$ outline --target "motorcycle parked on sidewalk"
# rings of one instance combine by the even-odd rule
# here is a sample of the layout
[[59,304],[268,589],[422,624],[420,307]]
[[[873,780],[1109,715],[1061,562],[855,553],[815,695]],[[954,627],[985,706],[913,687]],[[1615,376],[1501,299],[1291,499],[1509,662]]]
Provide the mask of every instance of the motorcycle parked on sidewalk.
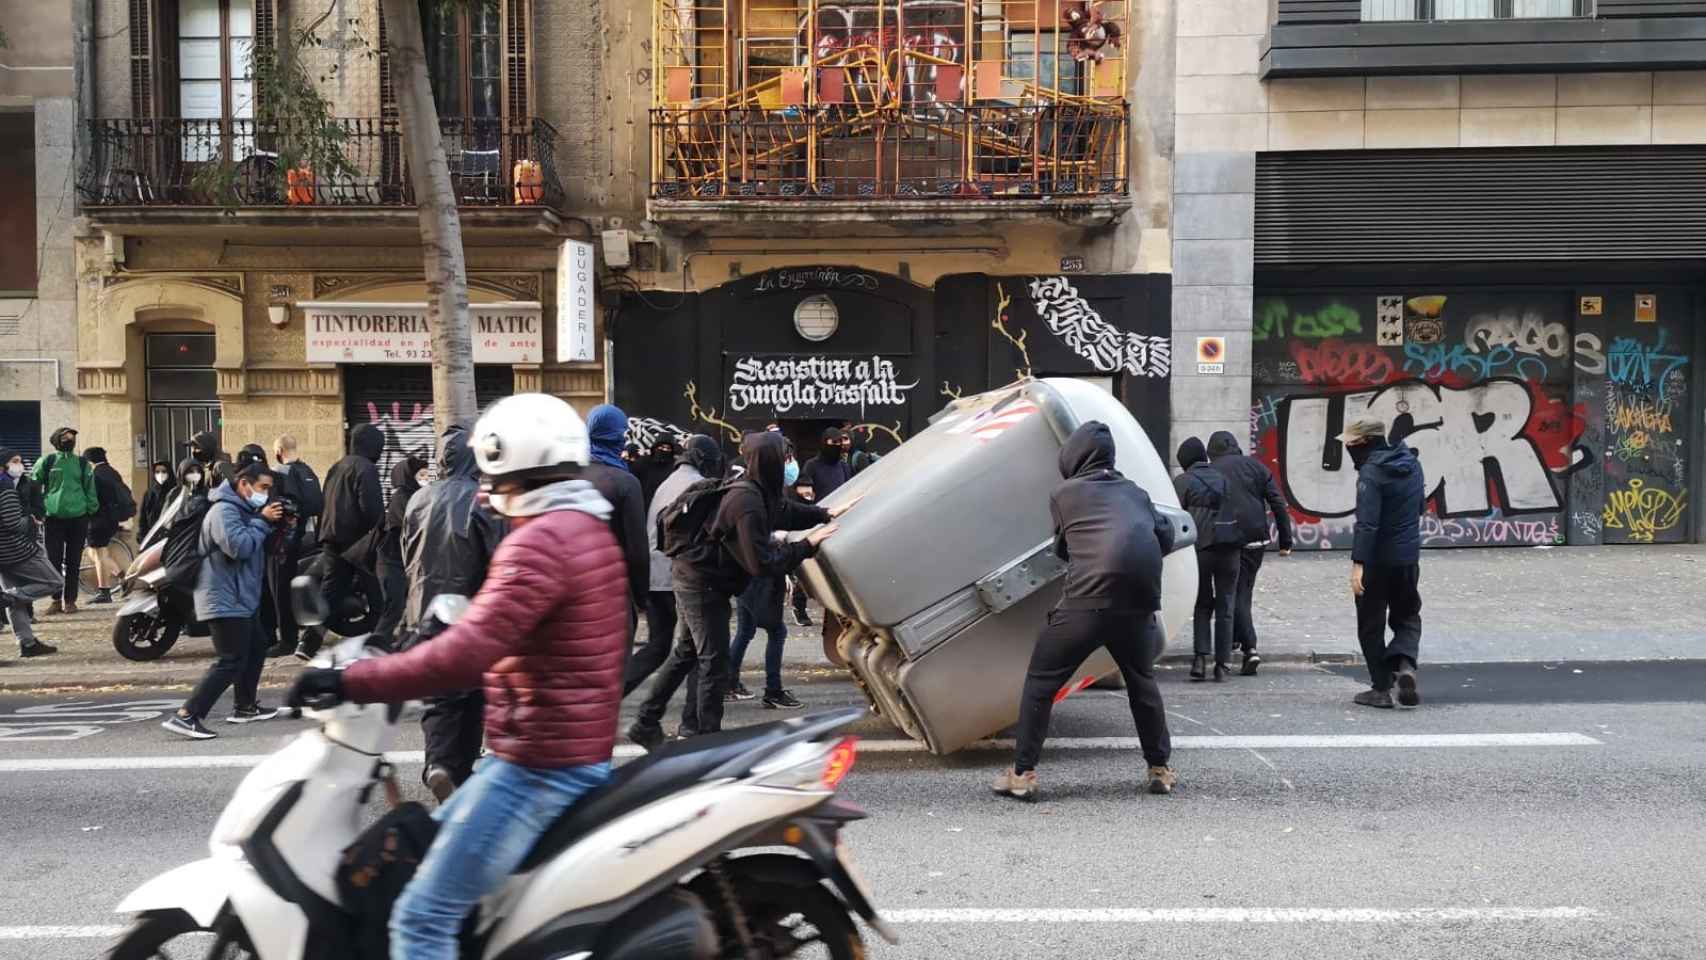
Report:
[[[839,838],[843,826],[866,815],[835,796],[854,761],[856,739],[837,732],[866,713],[849,708],[676,742],[620,767],[608,783],[582,797],[545,834],[506,885],[482,902],[464,936],[462,955],[469,960],[638,960],[710,960],[714,958],[815,956],[852,960],[864,956],[857,916],[891,943],[896,940],[873,906]],[[245,776],[208,839],[210,857],[161,874],[127,896],[116,909],[137,919],[108,954],[109,960],[130,960],[187,955],[286,960],[359,956],[351,937],[364,921],[341,899],[337,877],[345,849],[362,842],[367,800],[388,777],[383,755],[396,739],[400,705],[345,703],[304,713],[320,722]],[[334,668],[385,653],[365,646],[358,636],[327,652],[316,665]],[[431,630],[458,619],[466,599],[439,596],[422,622]],[[310,578],[298,578],[294,596],[304,608],[319,596]]]

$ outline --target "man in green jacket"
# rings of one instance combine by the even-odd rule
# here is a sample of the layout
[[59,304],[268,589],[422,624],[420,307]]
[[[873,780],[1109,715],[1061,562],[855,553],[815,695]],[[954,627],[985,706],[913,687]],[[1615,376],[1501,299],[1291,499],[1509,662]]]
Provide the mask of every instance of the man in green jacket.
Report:
[[90,518],[100,510],[92,466],[76,452],[78,432],[73,428],[61,427],[49,437],[53,452],[38,459],[31,475],[42,491],[45,519],[45,536],[48,562],[63,576],[63,604],[57,596],[48,609],[47,614],[75,613],[79,586],[79,575]]

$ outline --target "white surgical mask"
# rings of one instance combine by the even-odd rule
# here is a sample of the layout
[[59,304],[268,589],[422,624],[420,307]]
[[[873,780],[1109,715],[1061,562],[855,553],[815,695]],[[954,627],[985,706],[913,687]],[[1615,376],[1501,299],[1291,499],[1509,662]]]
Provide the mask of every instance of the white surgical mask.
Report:
[[247,498],[249,504],[257,508],[263,507],[268,502],[268,492],[258,490],[251,493]]
[[169,473],[162,471],[157,471],[154,475],[156,483],[163,485],[168,482],[170,476]]
[[21,462],[16,463],[9,463],[7,466],[7,472],[10,477],[14,479],[20,478],[24,472],[24,468]]
[[416,475],[416,480],[418,485],[423,486],[427,485],[428,481],[428,470],[421,470]]
[[196,472],[185,473],[184,479],[185,483],[192,486],[201,484],[203,474]]

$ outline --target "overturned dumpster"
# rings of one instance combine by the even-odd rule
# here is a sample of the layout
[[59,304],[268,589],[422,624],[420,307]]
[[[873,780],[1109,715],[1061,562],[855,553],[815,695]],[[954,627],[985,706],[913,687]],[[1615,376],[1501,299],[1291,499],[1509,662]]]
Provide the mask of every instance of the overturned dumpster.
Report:
[[[1116,439],[1116,469],[1145,489],[1180,532],[1164,570],[1160,629],[1169,640],[1189,618],[1198,586],[1190,516],[1180,509],[1166,466],[1137,422],[1113,396],[1090,384],[1070,379],[1033,380],[956,401],[931,419],[932,424],[824,500],[826,507],[862,497],[839,521],[840,529],[801,570],[810,589],[825,606],[848,621],[836,651],[877,711],[936,754],[950,753],[1016,722],[1020,694],[1032,647],[1058,594],[1066,565],[1055,556],[1048,495],[1061,480],[1057,458],[1063,442],[1084,421],[1101,420]],[[1098,650],[1063,692],[1074,691],[1117,670],[1110,656]]]

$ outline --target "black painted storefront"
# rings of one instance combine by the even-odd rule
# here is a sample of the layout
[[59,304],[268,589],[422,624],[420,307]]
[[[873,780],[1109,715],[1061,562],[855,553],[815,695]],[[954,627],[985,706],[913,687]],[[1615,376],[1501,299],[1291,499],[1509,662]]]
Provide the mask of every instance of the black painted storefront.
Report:
[[[703,293],[650,292],[625,297],[613,328],[615,400],[635,421],[634,433],[642,445],[658,432],[701,432],[717,436],[732,448],[740,433],[779,422],[809,455],[822,426],[832,423],[861,427],[875,450],[886,450],[920,430],[953,396],[975,394],[1029,375],[1104,379],[1162,448],[1169,425],[1168,376],[1171,364],[1170,278],[1164,275],[946,276],[929,288],[895,276],[837,265],[781,268],[734,280]],[[808,340],[796,329],[795,312],[803,299],[827,296],[840,319],[834,332],[819,342]]]

